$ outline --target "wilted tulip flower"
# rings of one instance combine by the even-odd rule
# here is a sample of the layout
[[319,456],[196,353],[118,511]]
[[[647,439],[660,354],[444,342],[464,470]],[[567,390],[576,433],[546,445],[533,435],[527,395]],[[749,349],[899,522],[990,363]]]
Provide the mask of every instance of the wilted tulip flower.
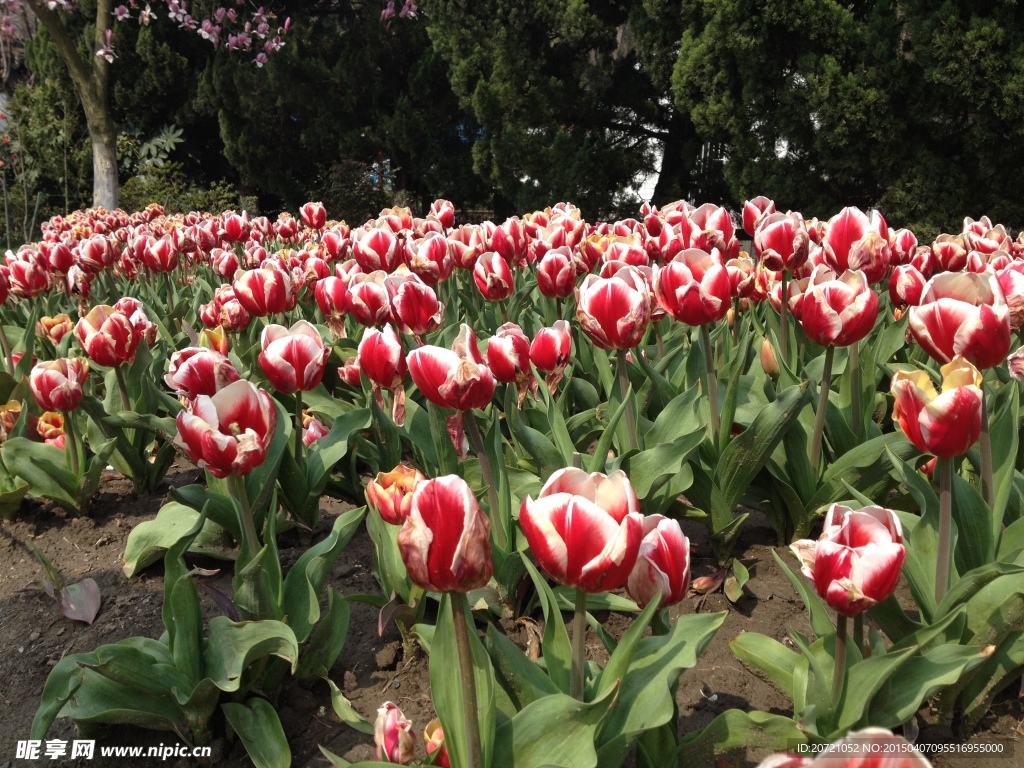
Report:
[[626,266],[618,270],[612,277],[603,278],[590,274],[576,290],[577,318],[585,333],[602,349],[630,349],[638,344],[651,320],[653,305],[650,289],[642,274],[634,267]]
[[480,508],[470,486],[456,474],[420,482],[413,492],[411,510],[398,535],[398,546],[412,582],[421,588],[437,592],[465,592],[485,586],[493,574],[489,535],[491,522]]
[[848,346],[864,338],[871,332],[878,315],[878,297],[869,286],[864,272],[848,270],[838,277],[826,267],[816,267],[803,294],[800,310],[800,321],[809,339],[822,346]]
[[757,225],[762,218],[775,212],[776,208],[775,203],[769,198],[763,196],[759,196],[745,202],[743,210],[743,227],[744,231],[748,236],[753,238],[757,230]]
[[74,324],[68,315],[62,313],[54,317],[44,316],[36,324],[36,334],[47,338],[55,345],[59,344],[66,334],[72,331]]
[[511,296],[514,290],[514,278],[509,263],[496,252],[486,252],[478,258],[473,270],[474,281],[482,296],[489,301],[502,301]]
[[891,389],[894,399],[893,419],[898,423],[908,438],[918,449],[942,458],[951,458],[965,453],[980,435],[983,417],[982,398],[982,374],[968,361],[959,355],[940,369],[943,377],[941,395],[937,392],[927,371],[897,371],[891,382]]
[[84,317],[79,320],[74,329],[75,336],[89,357],[97,364],[109,367],[113,367],[133,360],[141,339],[127,316],[108,305],[97,305]]
[[731,284],[728,272],[717,249],[710,253],[696,249],[686,249],[678,254],[673,260],[657,271],[654,279],[653,290],[658,303],[663,309],[677,319],[692,326],[701,326],[724,318],[729,309],[732,295]]
[[274,268],[260,268],[241,272],[237,275],[233,283],[234,295],[244,309],[254,316],[261,317],[278,314],[295,306],[295,296],[291,277],[286,271]]
[[1007,356],[1010,345],[1010,325],[1009,310],[999,283],[994,274],[964,273],[939,273],[926,283],[919,305],[909,310],[909,329],[917,341],[933,359],[939,362],[948,362],[958,355],[963,356],[978,368],[985,369],[999,365]]
[[191,399],[199,395],[211,396],[217,392],[240,378],[239,374],[230,359],[215,350],[198,347],[189,347],[173,353],[169,365],[169,370],[164,379],[169,388],[179,394]]
[[875,505],[856,510],[834,503],[826,515],[823,532],[818,540],[802,540],[792,543],[791,549],[801,562],[804,575],[813,581],[816,591],[828,605],[844,616],[849,617],[859,614],[889,597],[896,588],[906,554],[899,518],[890,510]]
[[883,279],[888,269],[890,258],[889,233],[888,227],[882,215],[876,210],[866,214],[855,207],[846,207],[828,221],[822,245],[824,260],[837,274],[850,270],[859,270],[864,272],[868,283],[873,284]]
[[393,702],[388,701],[377,710],[378,714],[374,727],[374,739],[376,747],[376,761],[410,766],[415,756],[415,739],[412,734],[412,724]]
[[660,515],[649,515],[643,519],[643,534],[635,566],[629,576],[626,586],[627,593],[642,608],[652,601],[657,594],[661,593],[659,610],[679,603],[686,597],[690,578],[690,547],[688,538],[684,535],[678,522]]
[[300,216],[304,224],[308,227],[318,231],[323,229],[326,223],[327,216],[325,207],[322,202],[309,202],[300,207]]
[[185,451],[200,469],[208,469],[215,477],[224,478],[231,474],[245,475],[264,462],[276,425],[276,410],[270,395],[246,380],[239,380],[220,390],[212,396],[200,395],[178,414],[176,445]]
[[77,408],[83,395],[82,385],[88,373],[88,361],[83,358],[61,358],[56,360],[39,363],[32,368],[29,378],[29,386],[39,406],[46,411],[59,411],[65,413],[71,412]]
[[468,325],[462,324],[451,350],[433,346],[420,347],[408,355],[408,366],[412,379],[422,394],[436,405],[462,411],[485,407],[490,402],[496,386],[495,379],[479,350],[475,335]]
[[425,476],[416,469],[401,463],[388,473],[379,472],[374,479],[368,482],[366,488],[367,502],[371,509],[377,511],[385,522],[394,525],[401,525],[410,514],[412,506],[412,494],[419,482],[426,480]]
[[565,468],[552,474],[535,500],[527,495],[520,509],[520,524],[540,568],[559,584],[592,593],[614,590],[625,584],[636,562],[643,533],[643,524],[636,495],[625,474],[620,470],[609,476],[599,473],[588,474],[581,469]]
[[432,764],[441,768],[450,768],[450,761],[447,748],[444,742],[444,733],[439,719],[435,718],[426,727],[424,731],[424,739],[425,749],[429,759],[432,759]]
[[258,358],[262,370],[273,387],[284,394],[313,390],[321,381],[330,352],[316,327],[303,319],[288,328],[280,325],[269,325],[264,329],[261,340],[262,351]]

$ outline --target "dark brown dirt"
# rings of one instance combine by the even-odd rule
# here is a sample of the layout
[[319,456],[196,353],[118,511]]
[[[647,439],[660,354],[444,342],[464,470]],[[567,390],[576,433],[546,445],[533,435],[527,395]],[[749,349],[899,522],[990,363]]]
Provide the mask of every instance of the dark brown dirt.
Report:
[[[125,480],[106,480],[89,518],[72,519],[51,505],[27,502],[17,521],[0,526],[0,729],[0,768],[36,764],[15,760],[16,741],[27,738],[43,684],[52,665],[65,654],[84,651],[133,635],[161,635],[162,572],[157,564],[130,581],[121,574],[121,556],[128,534],[135,525],[154,516],[163,498],[136,498]],[[678,698],[682,731],[700,729],[728,708],[789,714],[789,703],[778,691],[752,674],[731,654],[727,641],[743,632],[760,632],[785,642],[790,629],[809,631],[803,607],[771,556],[773,535],[764,522],[756,520],[744,530],[737,550],[752,574],[746,595],[733,606],[719,593],[706,599],[704,611],[729,610],[729,617],[696,666],[682,676]],[[348,640],[330,677],[353,703],[355,709],[372,722],[377,707],[386,700],[396,701],[419,733],[434,714],[430,700],[426,659],[418,652],[406,658],[394,627],[378,637],[376,609],[354,602]],[[351,761],[373,759],[373,739],[340,723],[332,710],[328,686],[323,681],[308,688],[286,684],[276,704],[291,746],[294,766],[327,766],[318,744]],[[89,576],[97,580],[104,598],[93,627],[65,619],[45,595],[16,592],[42,573],[27,544],[35,544],[72,582]],[[344,594],[379,592],[371,572],[372,543],[360,532],[339,559],[329,583]],[[1015,740],[1024,730],[1024,706],[1013,691],[1004,693],[973,739],[978,742]],[[119,726],[99,737],[98,744],[150,746],[180,742],[176,735]],[[688,523],[683,526],[691,539],[694,577],[710,573],[714,565],[703,527]],[[1024,765],[1024,743],[1017,743],[1017,758],[977,759],[942,757],[934,761],[938,768],[966,768],[980,764],[997,768]],[[251,766],[240,744],[216,743],[213,765]],[[57,761],[61,765],[97,766],[158,764],[158,759],[97,758]],[[322,507],[325,518],[313,539],[326,535],[334,517],[350,507],[326,498]],[[921,719],[920,741],[950,741],[949,729]],[[739,755],[724,756],[719,765],[753,765],[767,753],[752,748]],[[281,559],[287,569],[304,549],[286,533],[281,542]],[[75,739],[73,722],[58,719],[48,737]],[[173,486],[196,481],[197,471],[179,467],[168,479]],[[620,635],[629,618],[612,614],[606,621],[611,634]],[[227,569],[208,583],[229,591],[230,579]],[[219,613],[211,598],[203,597],[207,617]],[[694,611],[694,597],[674,609],[682,614]],[[604,649],[591,637],[590,653],[600,660]],[[192,765],[182,758],[166,760],[168,766]],[[195,561],[205,568],[222,567],[214,560]]]

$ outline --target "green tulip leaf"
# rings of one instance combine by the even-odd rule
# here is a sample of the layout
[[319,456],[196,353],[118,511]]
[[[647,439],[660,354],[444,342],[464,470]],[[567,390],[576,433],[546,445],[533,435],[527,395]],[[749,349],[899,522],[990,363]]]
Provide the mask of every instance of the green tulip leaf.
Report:
[[296,677],[304,683],[326,676],[333,666],[345,644],[349,627],[350,615],[350,603],[331,587],[328,587],[328,609],[326,615],[315,627],[300,657]]
[[264,699],[253,697],[243,703],[224,703],[221,708],[235,733],[239,736],[249,756],[256,768],[290,768],[292,761],[291,752],[277,713],[272,704]]
[[522,557],[523,561],[531,577],[541,605],[544,617],[544,631],[542,643],[542,653],[550,678],[563,693],[570,691],[570,676],[572,652],[568,633],[562,619],[557,599],[544,577],[527,557]]
[[356,711],[351,702],[329,678],[325,678],[331,690],[332,707],[341,721],[350,727],[362,733],[369,735],[374,735],[374,725]]
[[733,709],[722,713],[703,729],[685,735],[679,747],[678,764],[692,766],[713,764],[716,756],[731,750],[752,745],[775,751],[791,750],[797,745],[806,742],[806,735],[793,719],[760,711],[745,712],[741,710]]
[[[194,526],[200,515],[196,509],[172,500],[161,507],[155,519],[142,522],[130,531],[125,547],[123,573],[128,579],[163,557],[167,550]],[[223,529],[211,520],[207,520],[202,530],[193,541],[190,551],[218,558],[225,558],[223,549],[232,546]]]
[[296,668],[299,652],[298,644],[290,627],[278,621],[268,620],[245,622],[232,622],[224,616],[216,616],[209,620],[209,630],[203,653],[204,674],[222,691],[231,692],[238,690],[243,672],[254,661],[267,655],[276,655],[290,662],[293,674]]
[[306,551],[292,567],[284,580],[282,608],[298,641],[303,643],[320,617],[320,596],[334,563],[357,530],[366,512],[365,506],[344,513],[336,518],[329,535]]
[[729,642],[729,646],[735,656],[762,677],[766,679],[792,700],[794,696],[793,672],[800,655],[774,639],[758,633],[744,632]]
[[500,726],[495,737],[495,768],[539,768],[556,765],[561,768],[594,768],[599,763],[594,741],[599,727],[617,700],[618,689],[614,686],[599,699],[586,704],[563,694],[551,694],[530,704]]

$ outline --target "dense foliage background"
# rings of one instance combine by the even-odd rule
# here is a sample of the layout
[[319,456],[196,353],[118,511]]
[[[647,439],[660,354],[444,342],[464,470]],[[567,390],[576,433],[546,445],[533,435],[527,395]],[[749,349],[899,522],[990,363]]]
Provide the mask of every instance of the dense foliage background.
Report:
[[[736,205],[760,193],[789,208],[824,217],[848,204],[880,208],[893,225],[913,227],[923,241],[958,227],[964,211],[983,213],[1014,228],[1024,225],[1024,202],[1014,184],[1024,165],[1024,14],[1016,2],[804,2],[763,4],[747,0],[553,0],[549,2],[422,0],[417,17],[381,19],[382,3],[295,0],[276,4],[277,19],[293,19],[285,46],[262,67],[178,29],[160,12],[147,27],[133,21],[114,25],[111,108],[117,127],[121,203],[133,209],[155,200],[172,210],[235,207],[271,212],[322,199],[331,215],[359,222],[389,204],[407,204],[422,212],[434,197],[451,198],[461,210],[497,219],[569,198],[592,219],[635,214],[642,178],[655,179],[653,203],[683,198]],[[2,245],[18,246],[47,217],[89,204],[92,167],[85,119],[67,71],[47,33],[28,24],[24,41],[5,51]],[[88,41],[88,0],[65,19],[69,28]]]

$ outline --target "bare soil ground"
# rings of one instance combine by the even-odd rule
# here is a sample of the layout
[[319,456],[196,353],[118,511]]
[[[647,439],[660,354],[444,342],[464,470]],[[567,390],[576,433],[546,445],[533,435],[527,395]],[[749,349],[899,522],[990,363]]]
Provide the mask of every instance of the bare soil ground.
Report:
[[[53,505],[28,501],[16,521],[0,527],[0,768],[40,763],[15,760],[17,740],[27,739],[47,673],[64,654],[86,651],[133,635],[160,637],[163,579],[160,563],[129,581],[121,574],[121,557],[128,534],[135,525],[155,515],[163,500],[160,496],[137,499],[124,479],[107,479],[89,517],[71,518]],[[683,674],[678,697],[682,731],[701,728],[723,711],[734,708],[789,714],[789,702],[772,686],[756,677],[731,654],[727,641],[743,632],[760,632],[785,642],[791,628],[809,632],[802,605],[772,558],[774,538],[770,528],[756,521],[743,532],[738,549],[751,574],[747,595],[733,606],[720,594],[709,596],[702,610],[730,612],[728,618],[695,667]],[[419,651],[406,658],[394,627],[378,637],[376,609],[355,603],[347,643],[330,676],[363,716],[373,721],[376,708],[389,698],[400,706],[419,734],[434,714],[430,700],[426,658]],[[341,724],[333,713],[327,684],[320,682],[308,688],[286,683],[276,705],[291,746],[294,766],[326,766],[319,744],[351,761],[373,759],[372,738]],[[36,545],[72,582],[91,576],[98,582],[104,600],[92,627],[65,619],[45,595],[17,591],[42,575],[28,544]],[[988,759],[941,756],[934,761],[939,768],[1016,768],[1024,765],[1024,705],[1015,686],[1000,698],[971,740],[981,743],[998,740],[1014,747],[1017,754]],[[354,538],[336,564],[330,584],[344,594],[379,592],[371,572],[373,545],[364,532]],[[97,737],[100,744],[153,746],[180,742],[175,734],[118,726]],[[691,539],[694,577],[712,572],[714,563],[703,527],[687,523],[684,527]],[[240,743],[216,742],[211,763],[232,768],[251,765]],[[100,758],[46,761],[64,766],[157,765],[159,758]],[[948,725],[932,722],[927,709],[920,712],[920,742],[953,742]],[[767,752],[757,747],[717,759],[719,766],[755,765]],[[325,536],[334,517],[350,507],[327,498],[323,503],[324,520],[313,539]],[[286,534],[281,541],[281,560],[286,571],[304,549]],[[173,486],[197,481],[197,471],[177,466],[168,479]],[[75,739],[73,722],[58,719],[48,738]],[[603,617],[611,633],[618,636],[628,625],[628,617],[612,614]],[[230,591],[229,566],[209,583]],[[680,613],[694,612],[694,597],[673,609]],[[211,598],[203,596],[206,616],[219,613]],[[169,766],[191,766],[192,760],[173,758],[162,763]],[[595,637],[589,646],[595,659],[604,654]],[[225,566],[215,560],[198,560],[205,569]]]

